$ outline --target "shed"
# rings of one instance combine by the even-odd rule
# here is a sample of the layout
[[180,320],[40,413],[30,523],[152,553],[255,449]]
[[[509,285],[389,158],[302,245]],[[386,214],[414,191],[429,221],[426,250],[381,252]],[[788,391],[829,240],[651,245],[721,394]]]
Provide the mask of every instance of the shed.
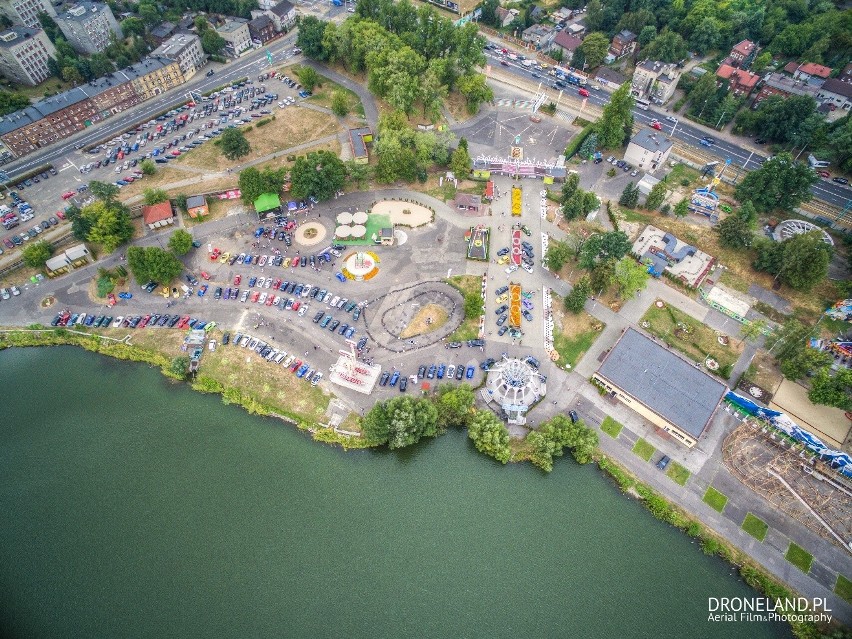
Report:
[[151,229],[161,228],[170,225],[174,223],[174,214],[170,202],[166,201],[153,205],[142,207],[142,215],[144,223]]
[[205,197],[201,195],[187,197],[186,205],[189,216],[193,218],[203,217],[209,214],[209,208]]

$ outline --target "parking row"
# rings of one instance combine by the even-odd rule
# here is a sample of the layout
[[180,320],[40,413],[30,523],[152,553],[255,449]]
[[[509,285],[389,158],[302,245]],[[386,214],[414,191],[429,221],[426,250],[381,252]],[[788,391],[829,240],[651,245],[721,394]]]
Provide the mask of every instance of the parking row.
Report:
[[[269,362],[280,365],[295,375],[308,381],[314,386],[318,384],[323,377],[322,373],[297,356],[278,349],[268,344],[264,341],[246,334],[237,333],[231,341],[234,347],[241,347],[254,352],[259,356]],[[228,344],[228,340],[223,337],[223,344]]]
[[73,313],[67,309],[57,314],[51,322],[51,326],[58,327],[71,327],[75,326],[93,328],[137,328],[154,327],[184,329],[195,329],[209,331],[216,327],[216,322],[207,322],[187,315],[173,314],[161,314],[155,313],[143,315],[127,316],[115,316],[104,314]]

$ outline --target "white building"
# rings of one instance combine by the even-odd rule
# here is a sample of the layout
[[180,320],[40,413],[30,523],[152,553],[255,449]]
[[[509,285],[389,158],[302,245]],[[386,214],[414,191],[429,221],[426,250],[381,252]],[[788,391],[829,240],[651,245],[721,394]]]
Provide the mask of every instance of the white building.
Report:
[[56,56],[56,50],[43,30],[28,27],[18,26],[0,32],[0,73],[10,80],[16,83],[34,86],[46,80],[51,74],[48,64],[48,58]]
[[207,63],[207,58],[202,48],[201,39],[196,35],[189,33],[179,33],[166,40],[163,44],[152,52],[150,56],[164,58],[178,62],[180,68],[186,81],[192,76]]
[[680,70],[673,64],[669,64],[657,61],[647,60],[637,64],[631,84],[631,95],[638,98],[646,99],[657,104],[665,104],[673,95],[681,74]]
[[38,14],[43,12],[55,18],[57,14],[49,0],[0,0],[0,14],[4,15],[15,25],[21,25],[36,28],[40,28],[40,23],[38,19]]
[[624,160],[633,166],[649,171],[653,171],[664,164],[668,158],[673,145],[671,141],[660,132],[649,128],[645,128],[636,133],[630,141],[624,156]]
[[226,47],[233,55],[238,56],[252,47],[252,43],[247,20],[239,18],[233,18],[226,21],[224,25],[216,29],[217,33],[227,42]]
[[267,10],[267,14],[272,20],[275,26],[276,32],[287,32],[291,30],[295,24],[296,18],[296,11],[294,6],[287,0],[282,0]]
[[110,9],[106,4],[87,2],[80,2],[64,13],[57,15],[56,22],[71,46],[82,53],[91,54],[102,52],[108,47],[113,37],[121,39],[123,34]]

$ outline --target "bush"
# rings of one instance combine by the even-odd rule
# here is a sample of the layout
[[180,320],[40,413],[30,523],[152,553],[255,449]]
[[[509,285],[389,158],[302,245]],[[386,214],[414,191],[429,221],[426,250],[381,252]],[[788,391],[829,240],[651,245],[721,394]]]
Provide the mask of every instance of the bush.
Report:
[[589,123],[567,144],[564,154],[565,158],[569,159],[578,152],[578,151],[587,137],[591,134],[595,127],[595,123]]

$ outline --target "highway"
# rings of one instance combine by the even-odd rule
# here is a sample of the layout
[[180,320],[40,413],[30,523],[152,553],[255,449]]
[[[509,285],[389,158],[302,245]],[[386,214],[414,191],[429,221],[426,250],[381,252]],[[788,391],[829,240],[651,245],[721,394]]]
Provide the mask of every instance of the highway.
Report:
[[[652,106],[647,111],[636,107],[633,112],[636,124],[649,125],[655,119],[660,121],[666,135],[698,149],[704,155],[711,156],[721,162],[731,159],[731,164],[754,171],[767,157],[758,151],[746,148],[719,137],[716,131],[682,119],[674,123],[665,119],[671,113],[659,110]],[[558,91],[552,87],[554,78],[524,67],[517,61],[510,60],[492,49],[485,52],[490,64],[500,69],[511,73],[529,82],[540,82],[542,88]],[[815,198],[841,208],[847,205],[852,199],[852,191],[849,187],[834,183],[829,180],[821,179],[811,187]],[[609,93],[596,87],[596,83],[590,83],[588,102],[601,108],[609,102]],[[575,100],[583,100],[577,93],[577,87],[569,85],[562,95]],[[705,135],[716,141],[709,147],[700,145],[700,141]],[[496,45],[503,48],[503,43],[492,41]],[[539,78],[534,77],[534,73],[539,74]]]

